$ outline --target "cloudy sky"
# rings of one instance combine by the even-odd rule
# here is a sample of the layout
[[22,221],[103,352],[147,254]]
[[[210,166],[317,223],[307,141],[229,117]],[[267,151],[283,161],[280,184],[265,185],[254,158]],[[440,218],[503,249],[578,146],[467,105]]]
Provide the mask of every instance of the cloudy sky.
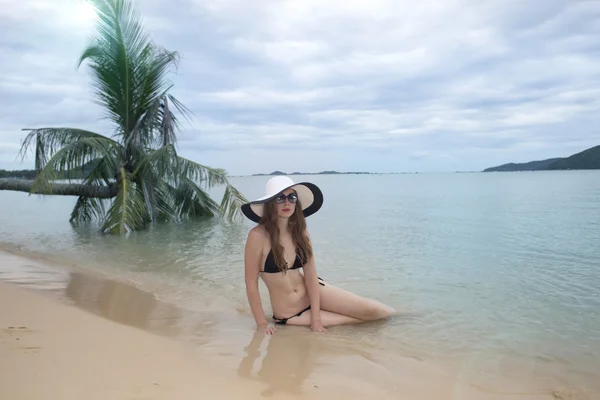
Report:
[[[240,175],[278,170],[316,172],[323,170],[391,172],[413,171],[430,172],[480,170],[491,165],[569,155],[600,143],[600,0],[423,0],[419,2],[400,0],[295,0],[174,0],[170,5],[164,0],[137,0],[155,42],[181,54],[180,68],[171,79],[176,84],[172,92],[194,112],[194,118],[179,134],[179,153],[196,161]],[[87,9],[77,0],[0,0],[0,169],[32,168],[31,156],[23,162],[16,157],[24,134],[20,129],[48,126],[73,126],[110,134],[111,128],[94,102],[85,65],[76,70],[77,59],[94,27]]]

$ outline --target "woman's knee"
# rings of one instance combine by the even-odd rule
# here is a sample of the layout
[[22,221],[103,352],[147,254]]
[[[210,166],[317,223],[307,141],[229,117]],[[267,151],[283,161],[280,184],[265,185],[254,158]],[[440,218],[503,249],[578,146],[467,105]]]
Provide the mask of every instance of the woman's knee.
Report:
[[373,320],[384,319],[390,317],[395,311],[390,307],[372,300],[368,302],[368,303],[364,312],[364,316],[366,320]]

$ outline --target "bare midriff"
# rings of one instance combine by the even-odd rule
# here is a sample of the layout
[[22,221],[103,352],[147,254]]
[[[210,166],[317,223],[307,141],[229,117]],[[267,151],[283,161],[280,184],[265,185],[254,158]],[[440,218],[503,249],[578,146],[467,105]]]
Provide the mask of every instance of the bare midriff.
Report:
[[310,303],[310,301],[301,270],[297,269],[276,273],[261,273],[262,280],[264,281],[269,291],[270,300],[274,315],[279,318],[287,318],[305,309]]

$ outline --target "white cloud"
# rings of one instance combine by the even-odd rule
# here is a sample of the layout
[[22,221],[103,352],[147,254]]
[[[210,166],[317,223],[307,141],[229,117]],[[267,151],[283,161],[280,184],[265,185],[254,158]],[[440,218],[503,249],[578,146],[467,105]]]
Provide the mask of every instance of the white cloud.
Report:
[[287,91],[257,87],[244,87],[238,89],[205,93],[198,96],[198,100],[209,102],[220,103],[226,105],[237,107],[258,108],[272,107],[277,105],[284,106],[320,101],[329,98],[333,98],[340,95],[343,88],[322,88],[311,90],[303,90]]
[[[599,143],[600,133],[592,128],[600,123],[600,43],[600,3],[595,1],[531,0],[527,2],[458,0],[412,2],[395,0],[301,1],[190,0],[173,9],[156,0],[139,1],[146,24],[157,42],[181,53],[181,67],[173,79],[176,85],[173,93],[196,113],[191,127],[185,124],[180,140],[182,154],[238,174],[286,170],[372,170],[376,171],[481,169],[495,163],[567,155]],[[0,147],[4,154],[20,142],[22,126],[71,124],[108,131],[94,100],[84,67],[77,71],[74,64],[90,32],[80,11],[73,6],[78,0],[58,0],[51,3],[5,0],[0,15],[6,34],[0,41],[0,90],[7,95],[0,99]],[[310,154],[319,157],[319,162],[309,162]]]

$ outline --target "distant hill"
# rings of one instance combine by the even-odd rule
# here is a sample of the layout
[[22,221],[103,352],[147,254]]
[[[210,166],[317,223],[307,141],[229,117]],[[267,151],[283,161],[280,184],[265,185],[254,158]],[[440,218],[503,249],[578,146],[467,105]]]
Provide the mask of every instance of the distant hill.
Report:
[[573,155],[569,157],[558,160],[547,167],[548,170],[580,169],[600,169],[600,145],[596,146]]
[[501,171],[499,172],[512,171],[530,171],[546,169],[550,165],[555,162],[563,158],[551,158],[548,159],[523,163],[509,163],[498,166],[485,169],[483,172],[494,172]]
[[484,169],[483,172],[497,172],[520,171],[532,171],[555,170],[573,170],[600,169],[600,145],[598,145],[567,157],[552,158],[548,159],[523,163],[510,163]]

